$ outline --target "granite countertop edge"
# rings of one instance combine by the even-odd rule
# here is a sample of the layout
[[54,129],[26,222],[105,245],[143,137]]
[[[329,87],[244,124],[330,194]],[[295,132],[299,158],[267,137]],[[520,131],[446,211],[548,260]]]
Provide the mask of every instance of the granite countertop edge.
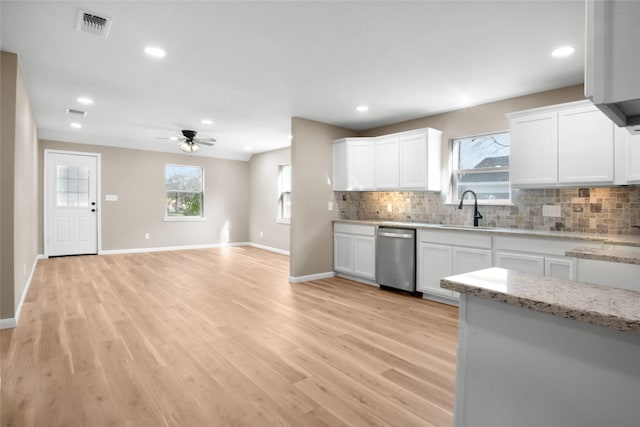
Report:
[[381,226],[393,226],[420,229],[425,229],[458,232],[467,232],[491,234],[498,234],[514,236],[557,239],[591,241],[610,245],[629,246],[635,246],[640,247],[640,236],[614,235],[605,235],[573,232],[553,231],[522,229],[483,227],[477,228],[466,226],[460,226],[445,224],[436,224],[394,221],[372,220],[352,220],[334,219],[332,223],[342,223]]
[[[563,318],[640,336],[640,317],[596,310],[577,306],[572,306],[561,303],[557,303],[496,290],[461,282],[467,274],[442,279],[440,284],[443,288],[485,299],[490,300]],[[610,290],[627,292],[640,302],[640,293],[621,289],[611,288],[595,285],[574,282],[573,286],[583,289],[587,294],[590,290]],[[559,285],[567,281],[546,277],[538,278],[544,283],[539,286],[551,286],[556,280]],[[524,276],[529,276],[529,280],[537,276],[518,273]]]

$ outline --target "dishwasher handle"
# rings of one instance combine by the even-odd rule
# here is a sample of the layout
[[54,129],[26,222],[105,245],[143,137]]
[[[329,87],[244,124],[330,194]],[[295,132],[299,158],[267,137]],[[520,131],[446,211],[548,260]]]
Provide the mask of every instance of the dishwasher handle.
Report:
[[413,234],[407,233],[392,233],[378,232],[378,236],[396,238],[405,239],[409,239],[413,238]]

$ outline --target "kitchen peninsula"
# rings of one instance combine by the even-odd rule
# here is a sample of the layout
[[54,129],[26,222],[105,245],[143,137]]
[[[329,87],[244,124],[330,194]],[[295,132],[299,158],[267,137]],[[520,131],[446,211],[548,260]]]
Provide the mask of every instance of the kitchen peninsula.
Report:
[[640,416],[638,401],[640,382],[640,292],[516,272],[500,268],[489,268],[484,270],[443,278],[441,287],[460,293],[460,314],[455,413],[455,426],[636,426]]

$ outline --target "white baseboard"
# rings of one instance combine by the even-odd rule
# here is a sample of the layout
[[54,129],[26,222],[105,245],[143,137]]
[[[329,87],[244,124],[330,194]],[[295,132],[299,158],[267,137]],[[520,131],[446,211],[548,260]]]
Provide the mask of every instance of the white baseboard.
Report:
[[24,288],[19,302],[15,313],[15,317],[12,318],[0,319],[0,329],[12,328],[17,326],[23,304],[28,292],[37,264],[38,260],[45,258],[43,254],[38,254],[35,259],[33,263],[31,271]]
[[324,272],[326,273],[321,273],[309,275],[295,277],[293,276],[289,276],[289,282],[292,283],[298,283],[329,278],[334,277],[335,273],[333,272]]
[[222,243],[210,244],[186,245],[161,247],[139,248],[108,250],[102,250],[99,255],[126,254],[151,252],[172,251],[182,250],[203,249],[227,247],[249,246],[289,256],[291,252],[251,242],[233,242],[225,244]]
[[138,248],[125,249],[107,250],[102,250],[99,255],[126,254],[152,252],[174,251],[183,250],[218,248],[230,246],[230,247],[241,246],[249,246],[250,242],[234,242],[225,244],[221,243],[211,244],[185,245],[177,246],[160,247]]
[[251,242],[250,242],[246,245],[253,247],[261,249],[280,254],[288,256],[290,256],[290,251],[288,251],[276,248],[263,245]]

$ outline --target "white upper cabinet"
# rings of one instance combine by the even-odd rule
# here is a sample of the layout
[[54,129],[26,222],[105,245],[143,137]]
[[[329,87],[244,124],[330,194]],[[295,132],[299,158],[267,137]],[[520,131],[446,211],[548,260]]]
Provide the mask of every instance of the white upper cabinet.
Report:
[[377,139],[375,146],[375,180],[377,189],[396,189],[400,187],[400,140],[396,136]]
[[420,190],[441,191],[441,131],[428,128],[371,138],[347,138],[334,141],[333,145],[334,155],[334,178],[333,185],[334,191],[411,190]]
[[554,111],[548,113],[517,116],[510,119],[511,142],[510,147],[510,168],[512,186],[555,185],[557,181],[557,115]]
[[375,147],[375,142],[373,138],[346,138],[334,141],[333,146],[334,168],[333,187],[335,191],[368,191],[375,189],[375,175],[374,171]]
[[585,95],[619,126],[633,126],[640,130],[640,42],[640,2],[625,0],[586,0],[586,50],[585,73]]
[[573,108],[558,112],[558,184],[614,184],[614,126],[610,119],[594,106],[590,105],[582,108]]
[[414,132],[409,132],[399,135],[400,143],[400,179],[399,188],[403,190],[415,189],[418,190],[441,191],[441,138],[442,132],[434,129],[425,129]]
[[532,188],[544,188],[562,186],[597,185],[610,185],[614,183],[614,124],[588,100],[570,103],[519,112],[509,114],[511,137],[511,153],[510,157],[512,182],[513,187]]
[[640,184],[640,134],[632,134],[625,128],[615,127],[615,149],[616,159],[615,163],[616,179],[616,184],[622,185],[629,184]]

